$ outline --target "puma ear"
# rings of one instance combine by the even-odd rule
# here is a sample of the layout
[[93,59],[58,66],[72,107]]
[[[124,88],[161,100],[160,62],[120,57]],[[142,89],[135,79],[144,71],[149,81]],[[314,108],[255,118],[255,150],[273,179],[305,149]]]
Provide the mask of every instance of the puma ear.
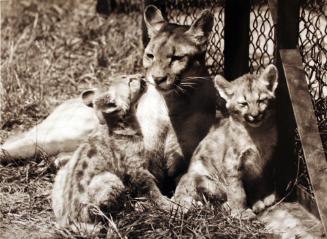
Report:
[[272,64],[267,66],[260,76],[260,80],[267,86],[268,90],[272,92],[273,93],[275,93],[276,87],[277,89],[278,81],[278,72],[277,68],[273,65]]
[[198,45],[202,45],[206,43],[212,30],[214,23],[214,18],[212,13],[208,10],[204,10],[196,20],[192,24],[187,32],[188,34],[192,35]]
[[161,28],[167,23],[163,16],[161,12],[158,8],[153,5],[150,5],[146,7],[144,11],[144,21],[146,25],[149,37],[151,38],[160,31]]
[[105,93],[99,96],[98,96],[94,99],[94,103],[96,110],[101,112],[104,114],[111,114],[116,112],[120,110],[120,108],[117,104],[115,100],[110,96],[109,92],[105,92]]
[[113,99],[111,99],[109,91],[107,91],[99,96],[99,90],[97,89],[88,89],[90,90],[85,90],[81,95],[83,101],[85,105],[94,109],[97,117],[101,125],[106,123],[105,116],[108,115],[115,113],[120,110],[116,103]]
[[232,83],[231,83],[224,78],[224,77],[220,75],[216,75],[214,79],[214,83],[215,87],[219,93],[221,97],[225,99],[227,102],[230,99],[233,93],[232,88]]
[[131,104],[137,101],[140,95],[141,95],[141,91],[142,85],[143,84],[141,79],[134,79],[130,81],[129,84],[130,97],[129,97],[131,102],[129,103]]
[[81,97],[83,101],[84,104],[89,107],[93,107],[93,101],[95,96],[98,91],[98,89],[94,88],[95,89],[90,89],[86,90],[81,93]]

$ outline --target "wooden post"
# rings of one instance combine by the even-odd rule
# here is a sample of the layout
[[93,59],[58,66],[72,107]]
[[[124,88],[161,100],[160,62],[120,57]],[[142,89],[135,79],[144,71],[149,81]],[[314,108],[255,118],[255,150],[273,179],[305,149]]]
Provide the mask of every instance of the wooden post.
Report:
[[291,50],[280,50],[280,55],[284,73],[286,80],[294,114],[297,125],[300,138],[310,179],[318,208],[320,217],[326,233],[327,225],[327,164],[322,144],[312,103],[305,77],[305,72],[302,65],[302,58],[299,51],[296,48]]
[[227,79],[232,80],[244,74],[249,72],[249,43],[250,39],[249,35],[250,13],[250,6],[251,8],[250,0],[227,0],[225,6],[225,38],[224,61],[224,74]]
[[278,49],[294,49],[298,46],[299,32],[299,24],[300,4],[300,0],[278,0],[277,27],[277,43]]
[[[167,19],[166,14],[166,6],[165,1],[155,0],[143,0],[143,9],[142,13],[144,13],[144,11],[145,7],[149,5],[153,5],[160,9],[162,13],[164,18]],[[142,19],[142,39],[143,47],[145,48],[149,41],[149,37],[148,34],[144,20],[143,16]]]
[[117,5],[116,0],[97,0],[96,7],[96,12],[101,14],[108,15],[113,11],[116,9]]

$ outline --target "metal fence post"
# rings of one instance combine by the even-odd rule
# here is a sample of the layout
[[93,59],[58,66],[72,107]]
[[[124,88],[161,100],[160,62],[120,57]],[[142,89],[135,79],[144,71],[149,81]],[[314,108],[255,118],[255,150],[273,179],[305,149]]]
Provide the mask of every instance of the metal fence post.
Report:
[[225,76],[228,80],[232,80],[245,73],[249,73],[249,46],[250,38],[249,34],[250,14],[250,9],[251,5],[250,0],[227,0],[225,7],[225,39],[224,60],[225,58],[224,67],[224,72]]

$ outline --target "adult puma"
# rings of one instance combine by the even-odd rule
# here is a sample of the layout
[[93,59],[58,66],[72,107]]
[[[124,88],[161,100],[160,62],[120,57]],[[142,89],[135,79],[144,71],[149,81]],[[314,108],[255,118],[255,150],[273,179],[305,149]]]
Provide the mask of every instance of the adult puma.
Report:
[[170,192],[174,187],[180,176],[187,170],[193,151],[207,133],[215,118],[215,112],[216,93],[213,82],[205,65],[205,55],[208,39],[213,26],[213,15],[207,10],[203,11],[190,27],[166,22],[159,9],[150,5],[145,10],[144,18],[150,39],[144,53],[143,64],[146,70],[147,90],[140,99],[136,113],[144,138],[145,148],[154,160],[150,163],[150,170],[157,178],[163,191]]
[[[207,44],[213,25],[213,15],[208,11],[203,11],[191,26],[184,26],[166,22],[158,8],[149,5],[145,10],[144,19],[151,39],[144,52],[144,65],[146,72],[147,89],[138,102],[136,113],[144,139],[145,148],[149,158],[153,158],[150,164],[150,170],[157,178],[162,189],[166,192],[170,192],[175,186],[176,181],[187,169],[192,154],[197,145],[206,134],[214,121],[216,110],[216,91],[212,80],[205,65],[205,55]],[[71,103],[67,102],[60,106],[46,120],[33,130],[24,134],[24,142],[28,142],[28,144],[21,143],[20,139],[5,143],[2,147],[3,151],[0,150],[0,161],[10,160],[3,152],[8,151],[11,158],[24,158],[24,155],[31,156],[35,153],[35,149],[38,144],[46,153],[53,154],[60,152],[67,145],[71,146],[65,151],[73,151],[78,147],[79,143],[87,137],[97,125],[97,118],[94,111],[84,106],[82,102],[76,102],[81,109],[77,113],[78,117],[73,119],[67,116],[76,111]],[[74,132],[73,144],[66,144]],[[73,131],[69,129],[62,131],[63,125],[72,127]],[[23,154],[19,153],[22,147],[26,148]]]

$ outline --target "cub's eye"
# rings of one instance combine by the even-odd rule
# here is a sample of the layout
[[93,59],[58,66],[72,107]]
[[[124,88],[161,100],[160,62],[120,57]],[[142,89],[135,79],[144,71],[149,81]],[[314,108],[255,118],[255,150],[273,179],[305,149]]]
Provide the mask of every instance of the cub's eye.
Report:
[[108,107],[113,108],[117,107],[116,103],[112,102],[109,102],[107,105]]
[[264,99],[260,99],[257,101],[259,104],[267,102],[267,98],[262,98]]
[[154,57],[154,55],[150,53],[148,53],[146,54],[147,58],[153,59]]
[[174,61],[181,61],[185,59],[185,56],[183,56],[173,55],[171,58],[172,63]]
[[243,107],[245,107],[249,104],[246,102],[239,102],[237,103]]

